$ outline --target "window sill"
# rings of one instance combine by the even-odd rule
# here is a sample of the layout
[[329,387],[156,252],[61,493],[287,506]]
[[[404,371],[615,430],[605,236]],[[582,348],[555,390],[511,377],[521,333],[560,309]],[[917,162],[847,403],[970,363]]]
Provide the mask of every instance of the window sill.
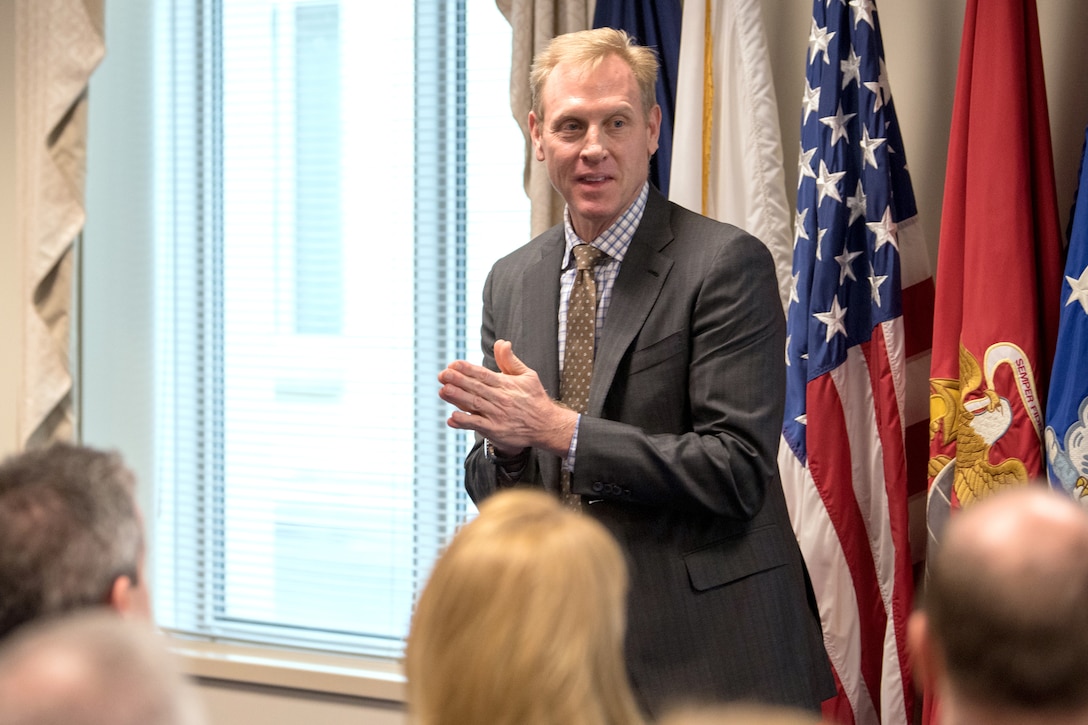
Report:
[[189,676],[403,703],[406,699],[405,680],[400,662],[355,656],[303,652],[275,648],[193,640],[167,634],[169,648],[179,657],[182,671]]

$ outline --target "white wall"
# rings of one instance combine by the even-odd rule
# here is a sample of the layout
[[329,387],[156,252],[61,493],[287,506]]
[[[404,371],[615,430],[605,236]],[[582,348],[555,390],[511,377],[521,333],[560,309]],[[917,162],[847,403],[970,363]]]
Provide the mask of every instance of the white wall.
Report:
[[[152,157],[152,122],[149,97],[152,92],[151,44],[153,39],[151,3],[106,0],[106,56],[92,76],[89,98],[86,197],[88,212],[80,254],[82,273],[95,292],[81,297],[83,328],[95,330],[95,335],[81,335],[82,383],[79,387],[80,426],[86,443],[120,448],[141,481],[152,481],[153,406],[125,406],[125,415],[118,415],[116,401],[123,398],[152,401],[152,348],[132,342],[152,340],[153,306],[153,170],[146,160]],[[155,510],[149,486],[141,487],[143,510]],[[139,29],[112,36],[125,38],[125,43],[111,42],[111,32],[125,27]],[[108,113],[120,107],[124,113]]]

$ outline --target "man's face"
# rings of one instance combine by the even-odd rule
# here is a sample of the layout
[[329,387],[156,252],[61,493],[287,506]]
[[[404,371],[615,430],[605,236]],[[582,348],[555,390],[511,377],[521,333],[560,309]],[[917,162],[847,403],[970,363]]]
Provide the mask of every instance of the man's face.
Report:
[[617,56],[609,56],[592,72],[563,63],[556,66],[544,84],[541,95],[542,119],[530,112],[529,123],[537,158],[545,162],[551,182],[567,203],[575,231],[583,240],[591,241],[612,224],[637,197],[648,176],[649,160],[657,148],[660,125],[660,108],[655,105],[648,118],[642,107],[638,85],[629,66]]

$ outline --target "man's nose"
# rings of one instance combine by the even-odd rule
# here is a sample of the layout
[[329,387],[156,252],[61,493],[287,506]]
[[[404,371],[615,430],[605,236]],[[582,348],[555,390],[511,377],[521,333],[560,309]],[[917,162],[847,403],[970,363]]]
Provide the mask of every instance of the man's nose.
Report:
[[587,130],[581,154],[582,158],[589,162],[597,162],[601,160],[606,156],[607,152],[605,141],[605,137],[599,126],[591,125]]

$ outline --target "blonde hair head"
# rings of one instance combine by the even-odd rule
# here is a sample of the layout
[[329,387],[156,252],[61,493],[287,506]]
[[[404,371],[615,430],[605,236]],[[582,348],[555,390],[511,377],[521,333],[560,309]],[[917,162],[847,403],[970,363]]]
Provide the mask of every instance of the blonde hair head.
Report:
[[482,504],[478,518],[463,527],[436,564],[415,611],[406,652],[409,708],[416,722],[426,725],[477,723],[502,725],[638,723],[642,721],[629,686],[623,656],[627,578],[624,558],[616,542],[600,524],[563,506],[553,497],[539,491],[513,490],[496,494]]
[[568,63],[584,70],[592,70],[598,67],[604,59],[610,56],[617,56],[631,68],[639,89],[644,112],[648,115],[656,104],[656,84],[658,72],[658,61],[655,52],[649,47],[638,45],[625,31],[612,28],[599,28],[591,30],[579,31],[557,36],[534,58],[529,79],[532,109],[537,118],[543,119],[542,93],[545,85],[553,70],[561,63]]
[[810,712],[788,706],[749,702],[736,702],[719,704],[695,705],[680,708],[669,713],[659,721],[657,725],[820,725],[828,722]]

